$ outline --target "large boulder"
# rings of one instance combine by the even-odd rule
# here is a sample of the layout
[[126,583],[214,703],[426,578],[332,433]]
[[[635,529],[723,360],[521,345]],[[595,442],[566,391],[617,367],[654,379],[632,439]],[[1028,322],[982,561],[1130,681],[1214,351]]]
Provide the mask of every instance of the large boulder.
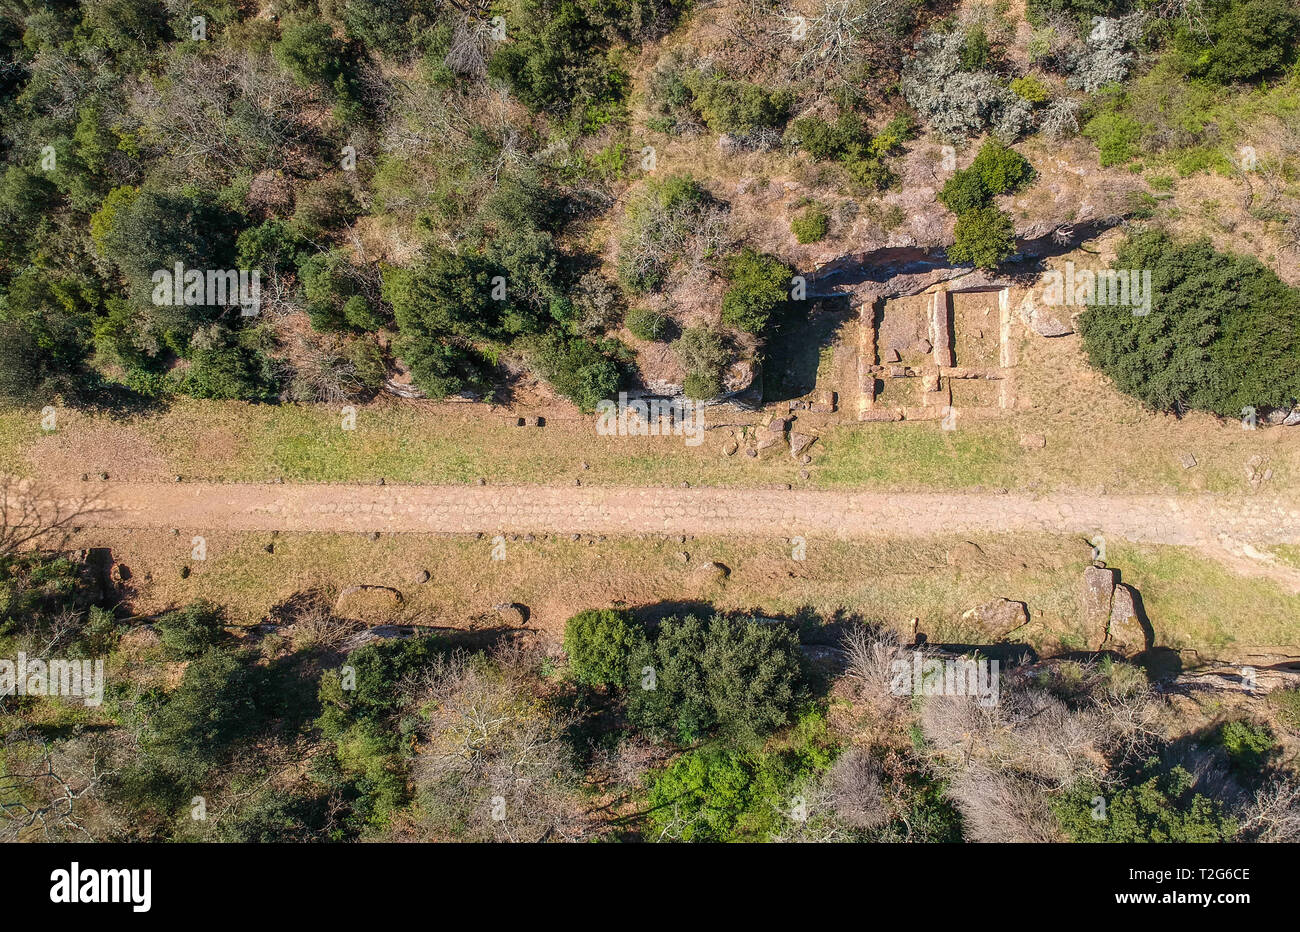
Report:
[[789,435],[790,450],[792,457],[799,458],[817,439],[816,435],[803,434],[792,430]]
[[1045,337],[1055,337],[1067,335],[1074,332],[1068,316],[1064,313],[1062,308],[1040,304],[1034,300],[1031,292],[1021,303],[1018,310],[1023,321],[1036,333]]
[[1027,605],[1021,602],[999,598],[988,603],[968,610],[962,614],[962,620],[977,624],[990,638],[1001,638],[1028,623]]
[[1096,632],[1104,636],[1110,619],[1112,600],[1116,584],[1117,571],[1105,567],[1089,566],[1084,570],[1084,582],[1082,598],[1084,621],[1086,628],[1089,632]]
[[1106,648],[1127,653],[1135,653],[1143,651],[1149,646],[1146,632],[1141,622],[1137,609],[1137,595],[1135,590],[1127,584],[1119,583],[1114,590],[1105,644]]

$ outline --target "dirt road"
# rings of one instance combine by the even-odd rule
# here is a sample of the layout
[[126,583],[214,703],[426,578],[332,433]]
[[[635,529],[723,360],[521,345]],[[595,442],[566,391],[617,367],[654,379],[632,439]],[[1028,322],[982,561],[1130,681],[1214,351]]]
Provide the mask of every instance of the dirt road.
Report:
[[1049,494],[1035,497],[1012,494],[902,493],[694,488],[530,487],[96,482],[10,487],[10,499],[34,494],[46,512],[57,507],[65,517],[77,510],[73,525],[125,528],[170,528],[244,531],[561,533],[726,535],[850,537],[984,532],[1037,531],[1111,536],[1142,542],[1191,545],[1258,557],[1255,549],[1283,543],[1300,543],[1300,503],[1262,497]]

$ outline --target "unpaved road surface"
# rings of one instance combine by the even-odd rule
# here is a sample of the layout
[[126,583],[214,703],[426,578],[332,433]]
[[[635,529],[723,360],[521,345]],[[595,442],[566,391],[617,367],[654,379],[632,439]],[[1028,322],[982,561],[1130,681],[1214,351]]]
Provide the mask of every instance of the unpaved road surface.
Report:
[[209,529],[235,531],[569,533],[624,535],[660,534],[851,537],[1029,531],[1113,536],[1139,542],[1195,546],[1258,558],[1258,550],[1275,544],[1300,543],[1300,502],[1261,497],[1051,494],[1036,496],[1009,494],[860,492],[699,488],[539,487],[105,482],[93,481],[60,485],[17,483],[8,488],[11,515],[19,499],[36,499],[47,516],[56,510],[67,523],[88,527]]

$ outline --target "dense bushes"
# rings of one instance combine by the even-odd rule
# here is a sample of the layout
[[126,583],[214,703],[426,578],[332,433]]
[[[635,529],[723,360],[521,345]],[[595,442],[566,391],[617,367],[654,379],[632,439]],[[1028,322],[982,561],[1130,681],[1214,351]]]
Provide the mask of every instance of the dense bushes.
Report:
[[799,244],[806,244],[820,241],[827,235],[829,228],[829,216],[824,207],[819,204],[812,204],[804,208],[802,212],[791,220],[791,230]]
[[793,270],[774,256],[759,253],[748,247],[727,261],[725,271],[729,286],[722,299],[722,319],[726,324],[751,333],[760,333],[766,326],[772,314],[789,300],[789,289],[792,283]]
[[615,397],[621,377],[617,363],[592,341],[581,337],[568,337],[553,331],[535,342],[532,357],[534,364],[541,375],[553,384],[557,391],[575,403],[584,412],[594,412],[598,401]]
[[652,688],[636,684],[629,690],[628,715],[640,728],[672,735],[687,743],[712,731],[744,739],[759,736],[788,723],[802,692],[798,640],[789,628],[779,624],[763,624],[751,619],[732,620],[718,615],[707,620],[689,616],[663,621],[655,638],[637,646],[629,661],[632,671],[653,670]]
[[225,612],[220,606],[205,600],[199,600],[184,608],[167,613],[160,617],[155,625],[163,647],[173,659],[194,659],[224,639]]
[[[1150,776],[1142,776],[1115,792],[1107,794],[1094,785],[1082,785],[1053,803],[1053,809],[1071,840],[1088,843],[1125,843],[1144,842],[1167,843],[1211,843],[1228,841],[1237,829],[1234,821],[1224,815],[1222,804],[1192,790],[1193,780],[1190,774],[1179,766]],[[1104,801],[1104,810],[1098,818],[1098,798]]]
[[488,76],[507,84],[524,105],[535,111],[546,110],[559,114],[575,113],[590,125],[608,117],[608,108],[621,100],[626,91],[627,75],[607,53],[607,41],[592,16],[592,5],[576,0],[516,0],[506,19],[506,39],[488,61]]
[[1300,44],[1300,10],[1287,0],[1212,0],[1207,5],[1210,15],[1203,29],[1196,29],[1180,21],[1174,43],[1180,66],[1191,75],[1219,83],[1247,81],[1278,72],[1295,61]]
[[566,624],[564,646],[574,678],[585,685],[623,687],[628,685],[628,658],[636,644],[639,633],[625,613],[612,610],[588,610],[571,617]]
[[1117,252],[1116,269],[1151,271],[1152,311],[1136,316],[1130,306],[1092,306],[1079,318],[1084,345],[1091,363],[1112,378],[1118,388],[1157,410],[1180,412],[1198,408],[1231,417],[1241,417],[1244,408],[1289,407],[1300,395],[1300,295],[1255,259],[1217,252],[1208,241],[1181,243],[1156,230],[1132,236]]
[[954,231],[954,245],[947,250],[949,259],[957,263],[969,263],[981,268],[994,268],[1015,253],[1014,228],[1011,218],[1004,212],[994,206],[976,208],[959,215]]
[[981,148],[971,166],[954,174],[945,184],[938,197],[943,204],[958,215],[955,231],[955,243],[948,251],[949,258],[956,262],[968,262],[983,268],[992,268],[1015,253],[1014,228],[1011,218],[991,204],[995,196],[1018,190],[1032,180],[1033,169],[1024,157],[995,140],[989,140]]
[[628,328],[634,336],[641,340],[652,341],[659,341],[668,330],[669,318],[660,312],[649,309],[639,308],[633,310],[627,315],[626,322]]
[[803,149],[817,161],[837,161],[844,166],[854,181],[872,189],[884,189],[894,180],[885,160],[886,156],[896,153],[903,142],[914,137],[916,129],[914,120],[905,115],[896,116],[873,138],[868,131],[861,117],[852,111],[843,111],[833,123],[816,116],[807,116],[794,120],[785,136],[787,143]]
[[724,368],[731,360],[732,356],[718,333],[706,327],[693,327],[683,330],[680,337],[671,345],[685,371],[684,392],[688,398],[703,400],[714,398],[722,393],[723,385],[722,377]]

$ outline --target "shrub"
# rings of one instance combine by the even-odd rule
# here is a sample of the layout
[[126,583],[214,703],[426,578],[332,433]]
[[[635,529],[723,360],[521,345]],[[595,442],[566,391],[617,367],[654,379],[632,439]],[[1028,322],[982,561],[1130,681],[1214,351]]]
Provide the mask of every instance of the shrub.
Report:
[[960,30],[949,33],[928,33],[919,44],[917,53],[905,63],[899,86],[908,103],[942,136],[965,137],[989,128],[1000,138],[1009,142],[1028,130],[1032,123],[1031,104],[1001,84],[1000,80],[989,69],[963,70],[963,58],[967,45],[966,34]]
[[718,333],[704,327],[686,328],[671,346],[686,371],[684,390],[688,397],[701,400],[715,397],[722,393],[722,370],[731,361],[731,356]]
[[799,243],[806,244],[820,241],[827,235],[829,228],[829,216],[824,208],[819,204],[809,205],[799,216],[792,219],[791,224],[791,230]]
[[1098,147],[1100,163],[1103,168],[1128,162],[1139,155],[1138,143],[1141,136],[1141,126],[1137,121],[1123,114],[1111,111],[1099,113],[1086,122],[1082,134],[1093,141]]
[[1115,268],[1151,272],[1151,312],[1136,316],[1130,307],[1095,305],[1080,316],[1080,328],[1089,361],[1112,379],[1117,387],[1156,410],[1182,412],[1193,409],[1210,411],[1226,417],[1241,417],[1244,408],[1289,407],[1300,393],[1300,291],[1287,286],[1273,272],[1253,258],[1217,252],[1208,240],[1179,243],[1158,230],[1131,236],[1118,251]]
[[1017,152],[994,140],[989,140],[982,147],[970,167],[954,174],[939,193],[939,200],[951,210],[959,215],[976,208],[988,206],[994,196],[1019,190],[1033,178],[1033,169],[1029,162]]
[[201,599],[181,609],[166,613],[157,620],[155,626],[163,646],[172,660],[188,660],[196,658],[221,641],[224,637],[225,616],[222,607]]
[[177,390],[192,397],[221,400],[271,401],[275,398],[278,384],[272,360],[259,349],[241,342],[241,336],[218,326],[197,333],[191,344],[190,366],[177,380]]
[[1015,253],[1014,228],[1011,218],[1004,212],[995,207],[989,206],[968,211],[958,216],[954,234],[955,243],[948,251],[948,256],[951,261],[959,263],[970,263],[981,268],[994,268]]
[[628,659],[637,642],[639,632],[632,624],[627,613],[613,610],[588,610],[571,617],[565,626],[564,648],[569,658],[570,670],[577,681],[586,685],[621,687],[628,686]]
[[1039,104],[1047,102],[1050,98],[1050,92],[1048,88],[1043,82],[1033,75],[1027,75],[1012,80],[1009,85],[1011,91],[1032,104]]
[[565,114],[578,110],[590,114],[622,99],[626,91],[626,74],[605,54],[606,40],[584,4],[570,0],[518,0],[507,17],[508,40],[500,44],[488,63],[488,77],[506,83],[523,104],[531,110]]
[[762,624],[749,618],[736,620],[715,616],[706,622],[694,616],[666,619],[653,640],[637,646],[630,659],[631,670],[653,669],[655,677],[655,689],[633,688],[629,695],[629,716],[639,727],[676,736],[686,743],[714,731],[744,739],[760,737],[787,723],[802,694],[798,639],[786,625]]
[[331,26],[321,21],[297,20],[284,27],[281,40],[275,45],[273,51],[276,59],[303,86],[319,86],[330,90],[343,73],[343,44],[334,38]]
[[1278,752],[1276,738],[1267,726],[1240,720],[1224,722],[1219,731],[1218,740],[1228,755],[1232,768],[1245,775],[1259,775]]
[[669,322],[669,317],[655,310],[640,308],[632,311],[627,315],[626,322],[629,330],[639,339],[649,341],[657,341],[666,333]]
[[620,282],[630,291],[637,294],[660,290],[666,283],[674,267],[681,263],[697,267],[711,261],[717,249],[725,239],[725,210],[714,203],[708,192],[688,176],[677,175],[661,180],[653,180],[631,201],[626,214],[624,232],[620,246],[618,265]]
[[742,252],[730,259],[726,267],[726,274],[730,284],[722,299],[722,319],[726,324],[751,333],[761,333],[774,311],[786,303],[793,270],[775,257],[757,252],[747,246]]
[[1249,81],[1281,70],[1296,61],[1300,37],[1300,12],[1289,0],[1214,0],[1209,5],[1213,17],[1204,31],[1195,30],[1180,22],[1174,43],[1185,70],[1192,75],[1218,83]]
[[554,331],[537,340],[533,348],[532,359],[540,374],[555,387],[558,392],[572,401],[584,412],[593,412],[599,401],[614,397],[620,380],[620,374],[617,364],[602,352],[597,345],[582,337],[567,337]]
[[[1053,809],[1065,832],[1076,842],[1151,843],[1222,842],[1229,840],[1236,831],[1236,823],[1225,815],[1221,803],[1192,791],[1192,776],[1180,766],[1169,771],[1126,786],[1111,794],[1102,793],[1096,785],[1082,785],[1053,803]],[[1099,795],[1106,801],[1105,818],[1096,819],[1094,799]]]
[[716,132],[742,134],[762,128],[780,127],[787,119],[794,99],[793,92],[788,89],[770,91],[759,85],[745,81],[730,80],[718,74],[692,70],[684,74],[683,80],[693,96],[694,106],[710,129]]
[[[793,797],[815,776],[831,764],[834,752],[816,741],[806,739],[793,748],[770,751],[752,751],[715,747],[688,752],[652,778],[645,803],[652,824],[660,837],[687,842],[766,841],[788,829]],[[819,726],[799,730],[821,732],[813,737],[824,738],[824,720]]]

